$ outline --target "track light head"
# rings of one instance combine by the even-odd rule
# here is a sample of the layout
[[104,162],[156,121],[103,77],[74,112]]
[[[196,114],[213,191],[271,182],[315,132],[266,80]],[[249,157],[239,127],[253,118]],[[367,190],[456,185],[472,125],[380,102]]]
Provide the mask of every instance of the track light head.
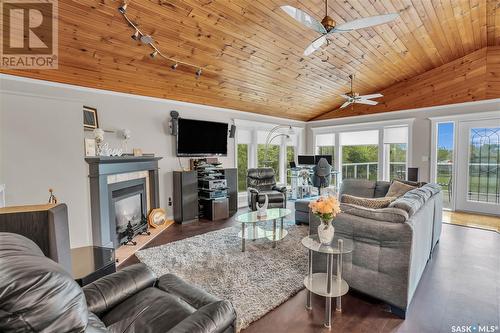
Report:
[[196,77],[197,79],[201,76],[202,72],[202,70],[203,69],[199,68],[198,69],[196,72]]
[[118,8],[119,12],[123,14],[127,13],[126,12],[127,7],[127,3],[123,3],[123,5]]
[[134,40],[138,40],[140,37],[139,38],[140,34],[138,30],[134,31],[136,32],[130,37]]
[[158,52],[159,51],[154,50],[156,51],[153,51],[150,55],[151,58],[155,58],[157,56]]
[[172,63],[171,68],[174,70],[176,70],[178,66],[178,63],[177,62],[173,64]]
[[144,44],[152,44],[154,42],[153,38],[149,35],[142,35],[140,38],[141,42]]

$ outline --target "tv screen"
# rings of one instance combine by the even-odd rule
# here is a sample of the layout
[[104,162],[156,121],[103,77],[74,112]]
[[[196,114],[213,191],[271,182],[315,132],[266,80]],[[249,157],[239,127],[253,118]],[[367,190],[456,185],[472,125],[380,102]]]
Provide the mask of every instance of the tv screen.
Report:
[[177,148],[177,156],[223,156],[227,155],[228,124],[215,122],[203,121],[179,118],[178,121]]
[[314,165],[315,163],[315,156],[313,155],[298,155],[298,164],[301,165]]

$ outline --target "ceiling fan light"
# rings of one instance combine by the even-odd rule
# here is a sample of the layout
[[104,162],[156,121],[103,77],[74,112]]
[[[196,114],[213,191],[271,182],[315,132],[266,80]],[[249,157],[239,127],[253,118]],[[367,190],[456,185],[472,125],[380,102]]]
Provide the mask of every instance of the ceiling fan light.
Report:
[[178,66],[178,63],[177,62],[171,65],[172,70],[176,70]]
[[155,58],[157,56],[158,52],[159,51],[154,50],[156,51],[153,51],[150,55],[151,58]]
[[138,40],[140,37],[139,38],[140,34],[138,30],[134,31],[136,32],[130,37],[134,40]]

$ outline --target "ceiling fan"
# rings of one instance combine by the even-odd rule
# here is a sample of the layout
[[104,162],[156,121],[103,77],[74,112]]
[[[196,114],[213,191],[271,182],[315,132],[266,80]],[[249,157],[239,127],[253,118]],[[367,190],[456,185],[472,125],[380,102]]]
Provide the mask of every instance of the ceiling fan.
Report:
[[336,21],[331,18],[328,14],[328,0],[325,0],[325,9],[326,15],[321,22],[321,23],[306,13],[292,6],[287,5],[281,6],[281,9],[297,21],[321,34],[321,36],[315,39],[304,51],[304,55],[308,56],[322,47],[325,43],[329,44],[328,37],[334,33],[340,33],[369,27],[386,23],[391,21],[398,17],[396,13],[367,17],[350,21],[336,26]]
[[347,107],[349,105],[357,103],[357,104],[376,105],[379,103],[377,101],[373,101],[370,99],[376,98],[383,97],[383,95],[379,93],[366,95],[359,95],[359,93],[354,93],[353,90],[353,85],[354,75],[349,75],[349,77],[351,81],[351,91],[348,93],[339,95],[347,100],[340,107],[340,109]]

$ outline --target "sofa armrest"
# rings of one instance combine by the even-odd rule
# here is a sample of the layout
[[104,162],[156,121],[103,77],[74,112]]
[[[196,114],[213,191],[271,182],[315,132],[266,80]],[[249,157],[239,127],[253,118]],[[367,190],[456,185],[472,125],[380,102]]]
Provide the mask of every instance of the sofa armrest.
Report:
[[282,193],[286,193],[287,189],[285,186],[276,186],[276,185],[272,187],[272,190],[274,190]]
[[235,324],[236,316],[233,306],[227,301],[216,301],[218,302],[207,304],[183,320],[167,332],[170,333],[183,333],[187,332],[192,333],[221,333],[225,331],[230,327]]
[[84,292],[87,302],[88,310],[99,316],[119,303],[142,290],[154,286],[157,280],[155,274],[145,265],[141,263],[132,265],[112,274],[105,276],[82,288]]
[[178,296],[193,307],[199,309],[206,305],[220,301],[219,299],[203,290],[192,285],[186,282],[180,278],[173,274],[167,274],[160,277],[158,281],[157,287],[162,290],[168,293]]

